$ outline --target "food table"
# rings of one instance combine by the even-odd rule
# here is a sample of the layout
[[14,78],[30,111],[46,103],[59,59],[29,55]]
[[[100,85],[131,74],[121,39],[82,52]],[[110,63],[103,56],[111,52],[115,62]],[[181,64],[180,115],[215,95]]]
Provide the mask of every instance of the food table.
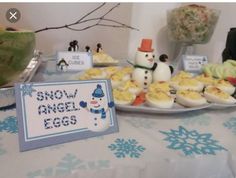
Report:
[[[220,109],[203,109],[195,111],[170,114],[150,114],[116,111],[119,127],[119,132],[107,135],[46,147],[24,152],[19,152],[18,137],[18,132],[15,107],[12,106],[0,111],[0,177],[5,178],[11,178],[15,177],[24,178],[57,178],[64,177],[68,178],[83,177],[113,177],[118,178],[122,177],[141,178],[163,177],[167,178],[172,177],[186,178],[190,177],[195,178],[199,177],[214,178],[228,178],[235,177],[236,171],[236,107]],[[43,62],[32,81],[39,81],[62,80],[68,74],[57,74],[53,68],[54,62],[49,60],[48,62]]]

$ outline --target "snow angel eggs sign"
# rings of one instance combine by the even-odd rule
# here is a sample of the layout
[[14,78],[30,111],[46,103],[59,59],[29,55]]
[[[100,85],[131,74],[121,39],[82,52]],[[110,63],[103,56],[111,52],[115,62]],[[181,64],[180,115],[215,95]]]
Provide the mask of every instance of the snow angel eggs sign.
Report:
[[75,140],[112,133],[118,131],[117,123],[113,99],[111,89],[111,85],[109,80],[91,80],[89,81],[71,81],[63,82],[31,83],[22,83],[15,86],[16,99],[17,115],[19,131],[19,136],[20,150],[24,151],[36,148]]

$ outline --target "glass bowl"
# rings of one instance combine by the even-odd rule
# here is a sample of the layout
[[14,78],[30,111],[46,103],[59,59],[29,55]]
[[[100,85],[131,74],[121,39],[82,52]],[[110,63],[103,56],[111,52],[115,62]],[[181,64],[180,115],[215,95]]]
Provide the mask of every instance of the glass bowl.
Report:
[[20,75],[25,69],[32,58],[34,54],[35,44],[35,33],[31,31],[22,30],[10,29],[11,30],[4,29],[0,29],[0,88],[12,81]]
[[192,4],[193,5],[188,5],[173,9],[174,10],[168,11],[167,12],[167,18],[168,36],[171,41],[179,42],[189,44],[203,44],[207,43],[210,39],[214,31],[215,26],[218,20],[220,14],[220,10],[211,9],[204,6],[203,6]]

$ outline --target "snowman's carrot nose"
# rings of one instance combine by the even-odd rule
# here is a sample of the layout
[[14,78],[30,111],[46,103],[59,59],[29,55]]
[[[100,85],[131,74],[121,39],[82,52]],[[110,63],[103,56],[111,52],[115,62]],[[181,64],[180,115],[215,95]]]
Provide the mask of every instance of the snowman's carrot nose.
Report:
[[99,102],[95,101],[92,101],[89,103],[93,104],[97,104]]

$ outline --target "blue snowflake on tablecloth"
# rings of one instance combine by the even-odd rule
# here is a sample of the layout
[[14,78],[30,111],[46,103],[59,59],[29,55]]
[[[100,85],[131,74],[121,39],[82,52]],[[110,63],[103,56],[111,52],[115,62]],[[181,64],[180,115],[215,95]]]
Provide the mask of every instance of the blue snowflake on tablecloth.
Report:
[[107,147],[110,148],[111,151],[114,151],[115,156],[118,158],[126,158],[124,157],[128,156],[132,158],[138,158],[142,155],[141,154],[145,149],[142,145],[138,145],[138,142],[134,139],[129,139],[127,140],[118,138],[118,139],[115,140],[115,143],[112,144]]
[[32,93],[37,91],[33,88],[33,83],[29,84],[25,84],[21,85],[20,91],[21,90],[23,92],[23,96],[30,95],[28,96],[32,97]]
[[81,164],[83,161],[79,159],[74,155],[70,154],[66,154],[65,157],[62,158],[62,161],[57,164],[56,175],[66,175],[72,173],[73,170],[78,169],[81,165]]
[[188,155],[199,154],[197,155],[204,154],[202,155],[208,154],[215,155],[216,150],[217,151],[226,150],[225,148],[219,145],[218,146],[218,141],[212,139],[212,134],[208,133],[201,134],[199,133],[195,130],[189,131],[180,125],[178,130],[175,130],[171,129],[170,132],[162,131],[160,131],[161,133],[166,135],[167,137],[163,140],[165,140],[171,143],[166,147],[171,149],[183,151],[184,155]]
[[104,160],[88,161],[84,161],[78,158],[74,155],[70,153],[68,153],[62,158],[55,167],[48,167],[43,169],[39,169],[34,171],[29,172],[27,175],[28,178],[46,177],[50,177],[55,176],[53,177],[60,176],[64,176],[69,175],[76,171],[77,170],[97,170],[106,168],[106,169],[110,167],[110,163],[109,160]]
[[149,119],[141,118],[133,118],[129,119],[126,119],[126,121],[130,123],[133,127],[140,128],[150,129],[154,127],[155,126],[155,122]]
[[2,121],[0,121],[0,132],[7,131],[5,132],[12,133],[18,133],[18,129],[16,117],[14,116],[10,116],[6,118]]
[[181,118],[181,124],[186,125],[191,125],[208,126],[210,124],[211,118],[209,115],[198,111],[194,111],[196,112],[185,112],[187,113],[177,115],[177,118]]
[[53,169],[54,168],[50,167],[43,170],[39,170],[41,169],[37,170],[33,171],[34,172],[29,172],[27,175],[28,178],[32,178],[45,177],[49,177],[53,176]]
[[236,135],[236,117],[231,117],[228,121],[224,122],[223,125],[230,130]]
[[111,167],[110,166],[110,162],[107,160],[88,161],[85,161],[78,158],[74,155],[69,153],[70,154],[66,154],[63,158],[62,161],[59,162],[56,167],[55,172],[56,175],[67,175],[72,173],[78,169],[87,170],[97,170],[107,168]]

